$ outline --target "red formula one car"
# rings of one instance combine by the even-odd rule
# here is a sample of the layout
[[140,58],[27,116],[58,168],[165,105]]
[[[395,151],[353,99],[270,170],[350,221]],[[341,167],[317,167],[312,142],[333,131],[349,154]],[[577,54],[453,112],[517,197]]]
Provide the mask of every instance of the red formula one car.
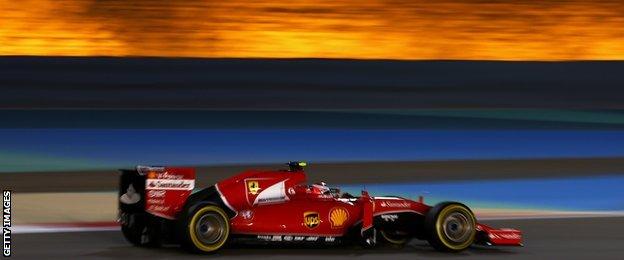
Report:
[[427,240],[434,248],[443,251],[460,252],[473,244],[522,246],[521,232],[514,229],[496,229],[477,223],[474,215],[469,208],[459,202],[444,202],[433,206],[400,197],[372,197],[365,191],[358,197],[327,187],[324,183],[307,185],[302,162],[290,162],[288,170],[265,171],[249,170],[219,182],[213,186],[194,192],[195,172],[192,168],[147,167],[140,166],[132,170],[122,170],[119,196],[119,217],[122,231],[127,240],[138,246],[157,246],[163,243],[178,243],[193,251],[205,253],[216,251],[230,241],[248,243],[290,243],[335,244],[353,242],[372,247],[379,243],[404,244],[413,239]]

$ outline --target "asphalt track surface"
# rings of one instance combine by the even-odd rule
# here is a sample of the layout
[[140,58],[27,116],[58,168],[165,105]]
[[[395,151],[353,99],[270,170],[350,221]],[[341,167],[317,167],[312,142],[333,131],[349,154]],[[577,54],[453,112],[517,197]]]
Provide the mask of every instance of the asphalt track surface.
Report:
[[624,255],[624,218],[597,218],[543,219],[509,220],[485,221],[485,223],[501,227],[513,227],[523,230],[525,239],[525,247],[474,247],[464,252],[453,254],[436,252],[424,241],[413,241],[403,248],[390,248],[364,249],[352,246],[346,247],[329,247],[313,248],[307,247],[249,246],[235,245],[208,256],[190,254],[175,245],[157,249],[137,248],[126,242],[119,231],[60,233],[14,234],[13,255],[16,259],[73,259],[96,258],[102,259],[113,258],[187,259],[208,258],[231,259],[355,259],[420,259],[425,258],[458,259],[621,259]]

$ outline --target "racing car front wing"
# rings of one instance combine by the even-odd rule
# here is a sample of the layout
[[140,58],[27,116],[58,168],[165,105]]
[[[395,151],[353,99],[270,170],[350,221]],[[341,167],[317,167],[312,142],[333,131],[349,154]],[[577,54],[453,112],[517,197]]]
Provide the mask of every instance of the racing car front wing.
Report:
[[522,232],[516,229],[504,228],[496,229],[486,225],[478,223],[476,227],[477,232],[477,236],[474,243],[490,246],[523,246],[522,237]]

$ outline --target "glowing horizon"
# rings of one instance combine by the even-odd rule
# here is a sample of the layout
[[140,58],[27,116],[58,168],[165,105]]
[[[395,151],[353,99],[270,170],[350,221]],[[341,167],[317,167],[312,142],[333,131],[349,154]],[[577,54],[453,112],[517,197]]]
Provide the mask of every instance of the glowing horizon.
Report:
[[438,59],[483,60],[624,60],[624,4],[616,1],[596,3],[584,0],[550,2],[453,0],[430,2],[422,0],[401,2],[339,0],[335,1],[291,1],[269,0],[250,3],[238,0],[223,2],[180,2],[158,1],[143,2],[76,0],[29,0],[16,2],[0,0],[4,10],[0,15],[0,55],[117,56],[293,58],[334,58],[419,60]]

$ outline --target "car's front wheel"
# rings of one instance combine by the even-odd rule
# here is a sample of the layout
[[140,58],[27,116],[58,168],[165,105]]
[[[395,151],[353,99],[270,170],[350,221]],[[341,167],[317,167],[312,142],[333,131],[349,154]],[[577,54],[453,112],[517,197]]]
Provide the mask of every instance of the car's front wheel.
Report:
[[220,208],[214,205],[206,205],[195,210],[194,213],[189,216],[185,229],[185,245],[193,251],[201,253],[208,253],[213,252],[223,247],[228,238],[230,229],[229,220],[226,213]]
[[380,230],[379,233],[385,243],[391,245],[401,247],[405,246],[409,240],[409,236],[407,234],[403,234],[399,231],[387,230]]
[[425,230],[427,231],[429,243],[435,248],[440,251],[447,251],[456,252],[461,251],[469,247],[474,241],[476,233],[476,218],[470,209],[466,206],[460,203],[454,202],[444,202],[438,204],[429,210],[425,218]]

